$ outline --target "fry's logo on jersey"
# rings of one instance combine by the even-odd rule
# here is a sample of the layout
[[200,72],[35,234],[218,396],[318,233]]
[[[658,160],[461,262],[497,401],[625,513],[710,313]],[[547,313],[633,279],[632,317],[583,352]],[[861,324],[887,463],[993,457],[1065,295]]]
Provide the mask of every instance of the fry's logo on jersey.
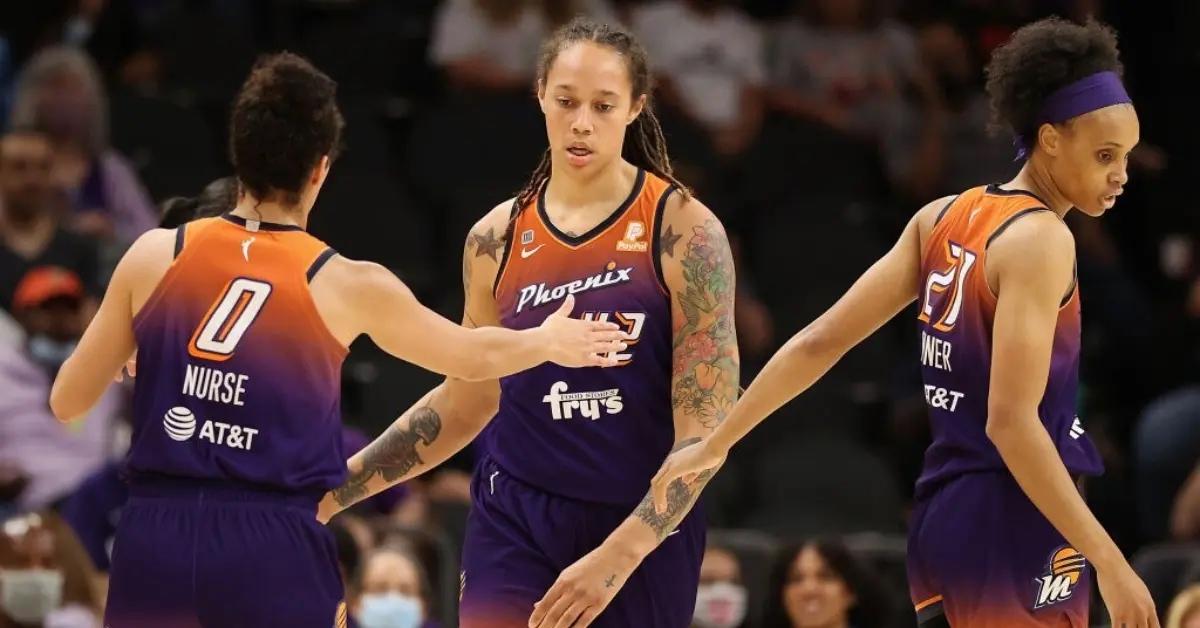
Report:
[[609,262],[604,271],[582,279],[578,279],[550,288],[543,283],[523,287],[520,291],[516,313],[520,313],[527,305],[537,307],[564,298],[569,294],[575,294],[632,281],[633,267],[617,269],[615,262]]
[[601,407],[606,415],[619,414],[623,409],[623,403],[619,389],[613,389],[590,392],[567,393],[568,384],[560,381],[552,385],[549,394],[543,397],[543,402],[549,403],[553,420],[571,419],[577,411],[581,417],[596,420],[601,417]]
[[1037,609],[1070,599],[1076,586],[1079,582],[1086,566],[1086,560],[1080,553],[1070,546],[1064,546],[1053,553],[1050,558],[1047,574],[1035,579],[1038,586],[1038,592],[1033,609]]
[[[200,430],[199,439],[235,449],[252,450],[254,438],[258,433],[258,429],[239,426],[217,421],[205,420]],[[197,423],[194,413],[186,407],[172,407],[163,417],[164,430],[171,439],[178,442],[187,441],[195,434]]]

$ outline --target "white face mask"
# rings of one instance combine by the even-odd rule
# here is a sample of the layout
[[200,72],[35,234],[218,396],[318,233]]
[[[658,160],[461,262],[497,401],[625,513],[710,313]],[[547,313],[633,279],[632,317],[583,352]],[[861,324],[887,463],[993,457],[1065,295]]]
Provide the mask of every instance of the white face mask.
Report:
[[743,586],[726,582],[701,585],[698,590],[697,601],[692,622],[699,628],[734,628],[742,623],[745,618],[747,603],[747,593]]
[[52,570],[38,569],[0,569],[0,609],[12,619],[20,623],[40,623],[61,604],[64,578],[61,572]]

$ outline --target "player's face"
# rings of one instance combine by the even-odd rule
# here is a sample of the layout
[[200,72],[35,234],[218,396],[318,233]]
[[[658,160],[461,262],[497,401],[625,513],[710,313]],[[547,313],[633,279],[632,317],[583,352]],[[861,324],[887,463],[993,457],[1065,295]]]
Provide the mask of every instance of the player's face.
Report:
[[634,99],[628,70],[624,59],[611,48],[590,42],[578,42],[563,49],[551,65],[544,80],[539,86],[539,100],[545,117],[553,163],[576,170],[593,171],[620,157],[626,128],[641,111],[644,95]]
[[1132,105],[1114,105],[1079,116],[1063,127],[1055,148],[1052,175],[1058,187],[1076,208],[1091,216],[1100,216],[1114,205],[1128,179],[1127,169],[1129,153],[1139,141],[1140,129],[1136,113]]
[[847,620],[849,611],[854,603],[854,598],[845,582],[826,562],[815,548],[808,546],[801,551],[792,565],[783,593],[785,610],[795,628],[802,628],[833,625]]

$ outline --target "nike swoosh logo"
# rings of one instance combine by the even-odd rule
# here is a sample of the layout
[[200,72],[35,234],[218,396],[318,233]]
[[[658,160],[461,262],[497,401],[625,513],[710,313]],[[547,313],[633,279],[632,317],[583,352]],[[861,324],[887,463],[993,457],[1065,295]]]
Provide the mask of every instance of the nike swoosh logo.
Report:
[[531,250],[528,250],[523,247],[521,251],[521,257],[524,259],[528,258],[537,253],[545,245],[544,243],[539,245]]

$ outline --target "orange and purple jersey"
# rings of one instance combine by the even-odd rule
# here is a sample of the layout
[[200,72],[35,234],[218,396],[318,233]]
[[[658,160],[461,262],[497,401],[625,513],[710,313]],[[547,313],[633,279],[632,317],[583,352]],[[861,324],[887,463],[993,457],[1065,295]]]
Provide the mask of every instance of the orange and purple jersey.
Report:
[[[923,471],[917,483],[918,498],[962,473],[1006,469],[998,451],[986,435],[992,351],[992,331],[997,301],[984,273],[989,244],[1014,221],[1031,212],[1049,211],[1041,200],[1027,192],[1003,190],[995,186],[973,188],[956,197],[941,212],[922,253],[919,316],[924,393],[930,412],[933,441],[926,453]],[[1068,470],[1076,474],[1090,475],[1102,472],[1102,462],[1076,414],[1080,347],[1080,296],[1076,285],[1062,302],[1057,321],[1046,388],[1038,412]]]
[[135,388],[133,438],[126,465],[131,475],[231,481],[284,491],[320,493],[340,485],[347,473],[341,448],[340,373],[346,351],[324,325],[309,290],[309,280],[335,252],[298,227],[254,222],[227,215],[192,222],[177,229],[174,261],[133,321],[139,356]]
[[632,338],[617,367],[571,369],[548,363],[501,379],[500,411],[488,428],[486,444],[491,457],[513,476],[544,491],[582,500],[631,506],[644,496],[649,481],[673,444],[674,432],[670,392],[672,361],[671,307],[658,260],[659,223],[672,187],[668,182],[641,170],[628,198],[610,217],[584,235],[572,236],[558,230],[547,217],[543,195],[516,215],[511,239],[496,281],[495,294],[502,325],[512,329],[526,329],[540,325],[570,293],[577,300],[573,316],[617,322]]

